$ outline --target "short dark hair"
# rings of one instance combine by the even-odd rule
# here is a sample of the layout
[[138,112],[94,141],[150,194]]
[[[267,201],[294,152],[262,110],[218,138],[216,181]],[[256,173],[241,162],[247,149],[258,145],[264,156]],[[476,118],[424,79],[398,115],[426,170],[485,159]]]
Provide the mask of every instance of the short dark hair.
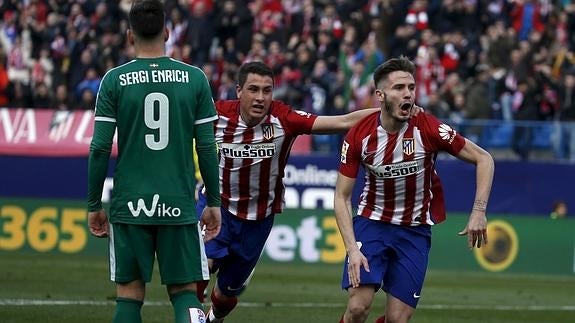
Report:
[[246,83],[247,77],[249,73],[256,74],[262,76],[269,76],[273,81],[274,76],[273,71],[270,67],[263,63],[258,61],[253,61],[255,62],[250,62],[242,64],[239,69],[237,77],[238,84],[241,88]]
[[414,75],[416,68],[414,63],[405,56],[402,55],[398,58],[393,58],[388,60],[376,68],[373,77],[375,87],[377,87],[380,81],[387,78],[390,73],[397,71],[403,71]]
[[161,34],[164,30],[165,16],[164,3],[160,0],[134,0],[129,13],[129,22],[132,32],[139,38],[146,40],[150,40],[155,38]]

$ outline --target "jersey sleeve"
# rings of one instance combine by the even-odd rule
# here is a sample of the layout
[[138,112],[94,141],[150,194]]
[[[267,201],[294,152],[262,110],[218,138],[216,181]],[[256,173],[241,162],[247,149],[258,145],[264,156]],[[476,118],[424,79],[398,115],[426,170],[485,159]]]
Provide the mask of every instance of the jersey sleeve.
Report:
[[104,78],[99,89],[96,101],[96,107],[94,121],[94,130],[90,147],[90,151],[88,161],[88,211],[96,211],[102,208],[101,197],[104,183],[107,173],[109,158],[113,142],[113,138],[116,127],[116,108],[113,89],[111,80],[108,73]]
[[116,121],[117,110],[115,96],[115,89],[114,85],[113,76],[111,72],[106,73],[102,79],[101,84],[99,90],[97,94],[95,106],[95,115],[96,121],[102,120],[115,123]]
[[424,138],[431,149],[437,151],[445,151],[454,156],[458,154],[465,145],[465,138],[449,125],[442,122],[433,115],[426,113],[420,113],[417,120],[425,134]]
[[296,135],[306,134],[310,134],[314,123],[317,116],[303,111],[293,109],[284,103],[277,101],[273,101],[272,107],[278,115],[281,115],[283,120],[287,125],[289,130]]
[[197,150],[198,166],[202,178],[206,188],[206,194],[208,202],[208,206],[220,206],[219,173],[217,154],[217,148],[214,137],[213,128],[211,124],[204,123],[197,126],[195,135],[196,145],[194,150]]
[[349,131],[345,137],[341,147],[341,151],[339,169],[339,173],[347,177],[352,178],[356,178],[361,164],[361,140],[357,140],[358,136],[357,131],[360,128],[357,126],[353,126]]
[[201,81],[198,83],[199,88],[196,94],[197,96],[197,101],[199,109],[196,113],[196,119],[194,124],[197,125],[217,120],[217,116],[215,107],[213,99],[211,93],[211,89],[209,85],[209,82],[205,74],[198,69],[198,76],[201,77]]

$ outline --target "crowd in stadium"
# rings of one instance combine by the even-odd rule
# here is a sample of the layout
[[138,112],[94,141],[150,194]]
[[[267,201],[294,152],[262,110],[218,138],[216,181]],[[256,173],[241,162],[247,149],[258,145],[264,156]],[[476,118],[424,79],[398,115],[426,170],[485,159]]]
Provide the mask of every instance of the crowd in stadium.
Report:
[[[417,63],[417,103],[438,117],[456,122],[463,119],[542,120],[575,120],[575,33],[575,5],[567,0],[215,0],[166,0],[170,36],[166,43],[168,55],[202,68],[210,80],[214,99],[235,98],[235,74],[240,63],[261,59],[276,72],[275,97],[297,108],[318,114],[339,114],[368,106],[378,106],[373,100],[372,72],[384,59],[405,55]],[[127,15],[131,1],[61,0],[0,1],[0,106],[11,107],[51,108],[63,110],[92,109],[100,80],[107,70],[133,58],[133,49],[126,43]]]

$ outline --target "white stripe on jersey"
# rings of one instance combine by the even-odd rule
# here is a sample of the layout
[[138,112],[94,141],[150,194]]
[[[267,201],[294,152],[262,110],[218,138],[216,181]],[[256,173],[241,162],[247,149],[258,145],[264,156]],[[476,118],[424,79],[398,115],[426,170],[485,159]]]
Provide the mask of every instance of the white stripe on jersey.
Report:
[[197,125],[209,122],[212,122],[218,119],[217,113],[216,115],[212,116],[212,117],[196,120],[194,123],[194,125]]
[[116,119],[111,117],[99,116],[95,116],[94,120],[96,121],[100,121],[107,122],[116,123]]

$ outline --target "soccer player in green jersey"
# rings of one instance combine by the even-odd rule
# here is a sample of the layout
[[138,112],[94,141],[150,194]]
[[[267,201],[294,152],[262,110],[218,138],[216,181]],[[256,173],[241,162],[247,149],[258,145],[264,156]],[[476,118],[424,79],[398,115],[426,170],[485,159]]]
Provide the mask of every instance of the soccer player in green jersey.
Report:
[[[134,46],[137,56],[134,60],[108,71],[102,81],[96,101],[94,132],[89,157],[88,223],[91,234],[98,237],[109,237],[111,280],[116,283],[117,297],[113,322],[132,323],[142,321],[140,311],[144,300],[146,283],[151,280],[155,258],[157,257],[162,284],[166,285],[174,311],[176,323],[204,322],[205,317],[201,305],[196,296],[196,282],[210,278],[203,242],[218,234],[221,224],[218,166],[213,128],[213,122],[217,117],[206,75],[199,69],[165,56],[165,41],[169,38],[165,24],[165,10],[161,0],[135,0],[129,14],[128,41]],[[117,129],[118,155],[114,173],[114,187],[108,217],[102,206],[101,197],[114,135]],[[199,224],[195,209],[195,170],[192,154],[193,139],[198,153],[200,171],[207,190],[208,206],[203,212]]]

